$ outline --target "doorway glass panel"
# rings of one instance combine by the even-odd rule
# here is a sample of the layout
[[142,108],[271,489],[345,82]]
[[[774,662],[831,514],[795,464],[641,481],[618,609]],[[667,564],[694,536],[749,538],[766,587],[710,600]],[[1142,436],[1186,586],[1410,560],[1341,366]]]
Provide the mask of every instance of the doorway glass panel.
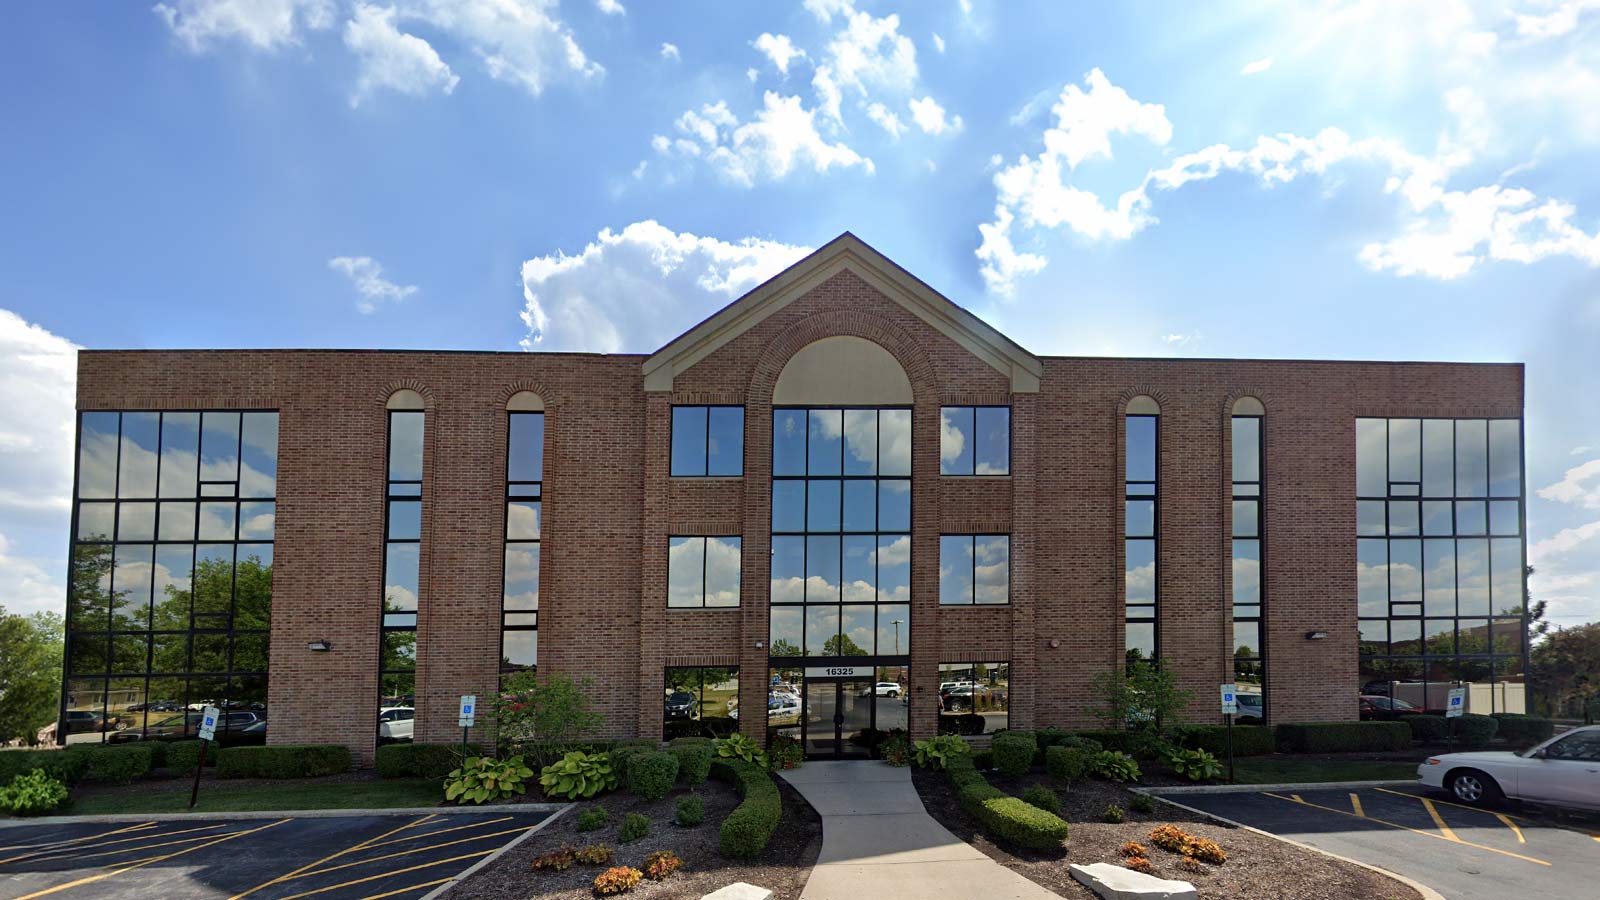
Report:
[[868,757],[872,750],[870,736],[872,725],[873,695],[873,682],[869,680],[839,682],[840,694],[838,703],[839,717],[839,757]]
[[805,754],[811,758],[830,758],[836,756],[838,743],[834,719],[838,708],[838,681],[808,681],[805,685]]

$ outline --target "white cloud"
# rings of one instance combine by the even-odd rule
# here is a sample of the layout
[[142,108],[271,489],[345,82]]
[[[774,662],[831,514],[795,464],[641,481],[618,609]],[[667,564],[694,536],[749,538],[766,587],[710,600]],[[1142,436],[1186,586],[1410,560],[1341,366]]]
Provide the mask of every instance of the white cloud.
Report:
[[829,24],[835,15],[847,15],[853,11],[854,5],[854,0],[804,0],[803,6],[817,18],[822,24]]
[[352,18],[345,24],[344,45],[358,58],[361,74],[350,102],[353,107],[377,90],[389,89],[411,96],[423,96],[436,90],[449,95],[460,81],[429,43],[413,35],[401,33],[394,25],[395,11],[361,3],[355,6]]
[[0,406],[0,515],[43,515],[59,518],[64,532],[71,491],[75,421],[75,382],[78,346],[6,310],[0,309],[0,379],[7,387],[7,402]]
[[678,46],[672,43],[666,42],[662,42],[659,53],[661,58],[666,60],[677,61],[681,61],[681,55]]
[[1515,14],[1516,30],[1518,35],[1534,39],[1547,39],[1564,36],[1577,28],[1580,16],[1587,11],[1600,10],[1600,0],[1567,0],[1558,5],[1554,11],[1542,15],[1534,14]]
[[356,304],[359,311],[366,314],[374,313],[380,303],[386,301],[398,302],[415,293],[419,289],[414,285],[399,285],[384,278],[382,266],[373,258],[365,256],[357,257],[341,256],[332,258],[328,262],[328,266],[349,278],[360,297]]
[[34,561],[14,554],[5,535],[0,533],[0,583],[5,585],[2,605],[6,613],[26,615],[44,611],[63,613],[65,606],[65,580],[50,575]]
[[804,50],[795,46],[790,38],[783,34],[773,34],[764,32],[752,42],[752,46],[763,53],[780,73],[787,74],[792,61],[798,58],[803,58],[807,55]]
[[703,106],[699,112],[689,111],[681,115],[675,127],[687,137],[664,145],[661,135],[651,142],[659,154],[678,157],[701,157],[727,182],[750,188],[759,182],[780,180],[804,166],[822,174],[833,168],[860,168],[870,175],[876,170],[870,158],[862,156],[842,142],[828,142],[817,130],[814,111],[805,109],[799,96],[785,97],[770,91],[764,93],[764,105],[752,120],[741,123],[728,109],[725,101]]
[[946,43],[944,38],[936,32],[931,34],[931,41],[936,51],[941,54],[946,53]]
[[834,35],[818,68],[814,84],[821,102],[832,118],[839,119],[837,93],[852,87],[863,100],[871,90],[879,89],[902,94],[914,87],[918,76],[915,48],[911,40],[898,32],[899,17],[893,14],[879,18],[848,8],[845,27]]
[[1565,555],[1589,540],[1600,536],[1600,521],[1595,521],[1576,527],[1563,529],[1553,536],[1534,543],[1529,549],[1529,562],[1537,567],[1550,558]]
[[626,11],[624,6],[617,0],[596,0],[596,7],[603,13],[607,15],[623,15]]
[[521,345],[526,349],[563,350],[615,353],[654,350],[718,308],[771,277],[809,252],[809,248],[754,238],[731,242],[672,231],[654,221],[641,221],[616,232],[607,229],[575,256],[558,253],[526,260],[521,268],[526,305],[521,317],[529,330]]
[[158,3],[152,10],[164,20],[171,31],[191,52],[200,53],[223,41],[238,40],[256,49],[269,51],[301,43],[303,30],[322,30],[334,25],[335,0],[175,0],[171,3]]
[[1249,62],[1241,68],[1240,74],[1246,76],[1256,74],[1267,71],[1271,66],[1273,62],[1272,57],[1266,57]]
[[1600,459],[1594,459],[1567,470],[1561,481],[1538,490],[1537,494],[1542,498],[1559,502],[1574,504],[1587,508],[1600,508]]
[[396,7],[402,19],[419,20],[444,31],[473,51],[481,60],[490,77],[519,86],[537,97],[553,78],[569,76],[587,79],[602,77],[605,68],[587,58],[569,27],[557,17],[557,0],[406,0]]
[[1581,445],[1571,449],[1568,455],[1582,455],[1592,451],[1594,447],[1587,445]]
[[867,107],[866,112],[869,118],[890,133],[894,138],[898,138],[905,128],[896,115],[881,103],[875,102]]
[[1191,333],[1170,333],[1162,335],[1161,341],[1170,346],[1183,347],[1203,340],[1203,336],[1198,332]]
[[753,67],[746,68],[746,77],[749,82],[754,83],[759,79],[759,71]]
[[914,122],[924,133],[939,136],[947,130],[954,132],[960,131],[963,126],[962,118],[958,115],[947,118],[945,109],[932,98],[926,96],[919,100],[913,98],[908,104]]

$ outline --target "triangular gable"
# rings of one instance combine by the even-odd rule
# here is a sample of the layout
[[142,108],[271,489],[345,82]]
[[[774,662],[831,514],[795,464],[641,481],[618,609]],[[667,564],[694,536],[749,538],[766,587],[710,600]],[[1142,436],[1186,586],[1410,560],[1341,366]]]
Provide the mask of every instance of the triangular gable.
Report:
[[647,358],[642,365],[646,391],[670,391],[675,373],[682,372],[844,269],[849,269],[875,289],[951,339],[1010,379],[1012,393],[1037,393],[1042,367],[1039,359],[977,317],[947,298],[847,231],[695,326]]

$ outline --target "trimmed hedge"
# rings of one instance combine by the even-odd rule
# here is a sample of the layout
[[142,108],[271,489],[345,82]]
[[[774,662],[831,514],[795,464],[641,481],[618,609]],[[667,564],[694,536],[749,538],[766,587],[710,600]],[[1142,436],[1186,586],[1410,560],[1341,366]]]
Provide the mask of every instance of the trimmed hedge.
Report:
[[672,788],[678,776],[679,763],[676,754],[663,751],[654,751],[646,753],[635,753],[631,755],[626,768],[626,784],[629,791],[643,799],[652,801],[662,799]]
[[306,778],[337,774],[349,771],[352,765],[349,749],[342,745],[312,744],[308,745],[279,745],[255,747],[231,747],[222,749],[218,754],[217,775],[222,778],[252,778],[273,779]]
[[[379,746],[376,751],[374,765],[377,774],[382,778],[420,777],[441,779],[460,766],[462,757],[461,745],[457,743],[393,743]],[[482,756],[484,751],[480,744],[469,744],[467,750],[468,756]]]
[[1089,771],[1093,755],[1090,751],[1075,746],[1052,746],[1045,751],[1045,766],[1048,773],[1054,778],[1069,783],[1083,779]]
[[1513,744],[1530,746],[1548,739],[1553,735],[1553,721],[1547,718],[1534,717],[1521,714],[1503,713],[1492,714],[1499,724],[1498,736]]
[[668,750],[677,759],[677,777],[685,786],[694,787],[704,784],[709,775],[711,763],[713,757],[710,742],[704,739],[689,739],[671,743]]
[[1026,775],[1031,766],[1037,750],[1037,743],[1033,734],[1026,732],[1009,731],[995,735],[992,746],[994,764],[1004,774],[1016,777]]
[[128,784],[150,773],[154,752],[148,744],[133,744],[82,746],[66,749],[67,754],[80,754],[86,759],[87,764],[81,779],[88,781]]
[[90,762],[86,755],[62,750],[34,750],[18,749],[0,751],[0,784],[8,784],[18,775],[26,774],[35,769],[42,769],[48,775],[65,784],[71,785],[82,779]]
[[964,810],[976,820],[980,828],[989,838],[1033,849],[1058,849],[1068,836],[1069,825],[1058,816],[1036,807],[1018,798],[1007,795],[990,785],[973,767],[968,756],[958,756],[947,763],[946,772],[956,790],[958,801]]
[[1097,742],[1103,750],[1113,750],[1135,755],[1135,750],[1138,743],[1135,739],[1135,735],[1131,732],[1116,730],[1092,730],[1076,732],[1077,737]]
[[[1184,725],[1175,729],[1173,737],[1178,746],[1187,749],[1200,749],[1205,750],[1220,758],[1225,758],[1227,753],[1227,727],[1223,725]],[[1233,729],[1233,752],[1236,757],[1272,754],[1276,749],[1276,737],[1272,727],[1252,725],[1243,726],[1235,725]]]
[[980,770],[988,770],[994,768],[994,758],[992,749],[988,748],[974,750],[969,754],[975,767]]
[[782,801],[777,786],[765,770],[758,766],[733,758],[718,758],[712,762],[711,773],[720,780],[731,782],[743,800],[724,820],[719,830],[719,849],[726,856],[744,859],[754,858],[766,847],[777,827],[782,813]]
[[1498,730],[1500,723],[1489,715],[1465,714],[1456,718],[1454,729],[1454,738],[1464,746],[1471,748],[1480,748],[1488,745]]
[[1414,740],[1425,743],[1444,742],[1447,736],[1447,721],[1444,716],[1433,714],[1411,714],[1403,717],[1401,721],[1405,722],[1410,729]]
[[1278,749],[1282,752],[1318,753],[1368,751],[1399,751],[1411,749],[1412,729],[1403,721],[1384,722],[1355,722],[1281,724],[1276,727]]

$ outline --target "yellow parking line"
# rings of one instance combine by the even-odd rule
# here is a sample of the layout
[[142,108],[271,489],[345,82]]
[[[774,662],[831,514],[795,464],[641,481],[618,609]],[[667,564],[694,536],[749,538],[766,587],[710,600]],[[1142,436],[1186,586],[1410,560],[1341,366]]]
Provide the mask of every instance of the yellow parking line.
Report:
[[512,815],[483,821],[467,825],[461,825],[376,843],[368,843],[364,849],[372,849],[383,846],[408,841],[422,839],[450,832],[475,828],[512,820]]
[[373,842],[423,824],[437,817],[437,814],[430,814],[415,821],[406,824],[305,865],[289,873],[279,876],[250,888],[228,899],[237,900],[270,886],[285,881],[309,869],[358,850],[363,849]]
[[[1513,831],[1520,845],[1527,843],[1521,829],[1507,816],[1503,814],[1495,813],[1496,818]],[[1595,839],[1600,841],[1600,838]]]
[[1365,818],[1363,808],[1358,794],[1351,792],[1349,796],[1355,815],[1359,817]]
[[[486,850],[421,864],[365,877],[279,898],[277,900],[296,900],[300,898],[392,876],[448,863],[485,856],[496,851]],[[18,898],[18,900],[28,900],[28,898]]]
[[[1550,862],[1458,839],[1453,842],[1479,849],[1550,867]],[[1449,840],[1442,835],[1368,816],[1360,817],[1362,821],[1373,822],[1434,839]],[[1339,809],[1311,803],[1303,800],[1292,800],[1288,797],[1263,791],[1262,795],[1289,802],[1293,802],[1313,808],[1353,818],[1359,818],[1352,814]]]
[[[1475,807],[1449,801],[1434,799],[1432,802],[1475,812],[1494,814],[1489,811],[1479,807]],[[1415,800],[1421,800],[1426,799],[1420,795],[1388,789],[1376,786],[1373,790]],[[1510,818],[1532,821],[1523,816],[1509,815]]]
[[418,890],[425,888],[432,887],[449,882],[452,878],[445,878],[437,880],[419,884],[366,897],[360,900],[378,900],[396,895]]
[[455,840],[438,844],[427,845],[389,854],[302,873],[294,876],[294,878],[303,878],[375,862],[466,843],[475,842],[486,838],[518,833],[538,826],[527,826]]
[[[114,845],[148,840],[201,831],[212,831],[216,829],[226,827],[226,823],[212,825],[163,833],[151,833],[99,843],[89,843],[40,851],[28,855],[34,861],[82,858],[80,851],[96,850]],[[124,852],[168,845],[163,843],[124,848],[104,854]],[[186,840],[204,840],[214,835],[207,835]]]
[[212,834],[132,847],[128,847],[91,853],[71,853],[42,857],[34,861],[78,860],[99,858],[104,856],[143,851],[160,847],[171,846],[208,840],[219,835]]
[[0,852],[24,849],[38,849],[42,848],[53,849],[123,833],[153,827],[156,823],[152,821],[125,827],[102,833],[57,841],[48,841],[40,844],[18,845],[0,847]]
[[1442,834],[1446,839],[1459,843],[1463,842],[1453,831],[1443,819],[1431,800],[1424,798],[1419,798],[1424,807]]
[[143,866],[173,858],[246,835],[252,834],[293,820],[283,819],[250,830],[233,833],[212,839],[210,842],[119,867],[101,874],[87,877],[15,898],[15,900],[32,900],[72,888],[100,881]]

